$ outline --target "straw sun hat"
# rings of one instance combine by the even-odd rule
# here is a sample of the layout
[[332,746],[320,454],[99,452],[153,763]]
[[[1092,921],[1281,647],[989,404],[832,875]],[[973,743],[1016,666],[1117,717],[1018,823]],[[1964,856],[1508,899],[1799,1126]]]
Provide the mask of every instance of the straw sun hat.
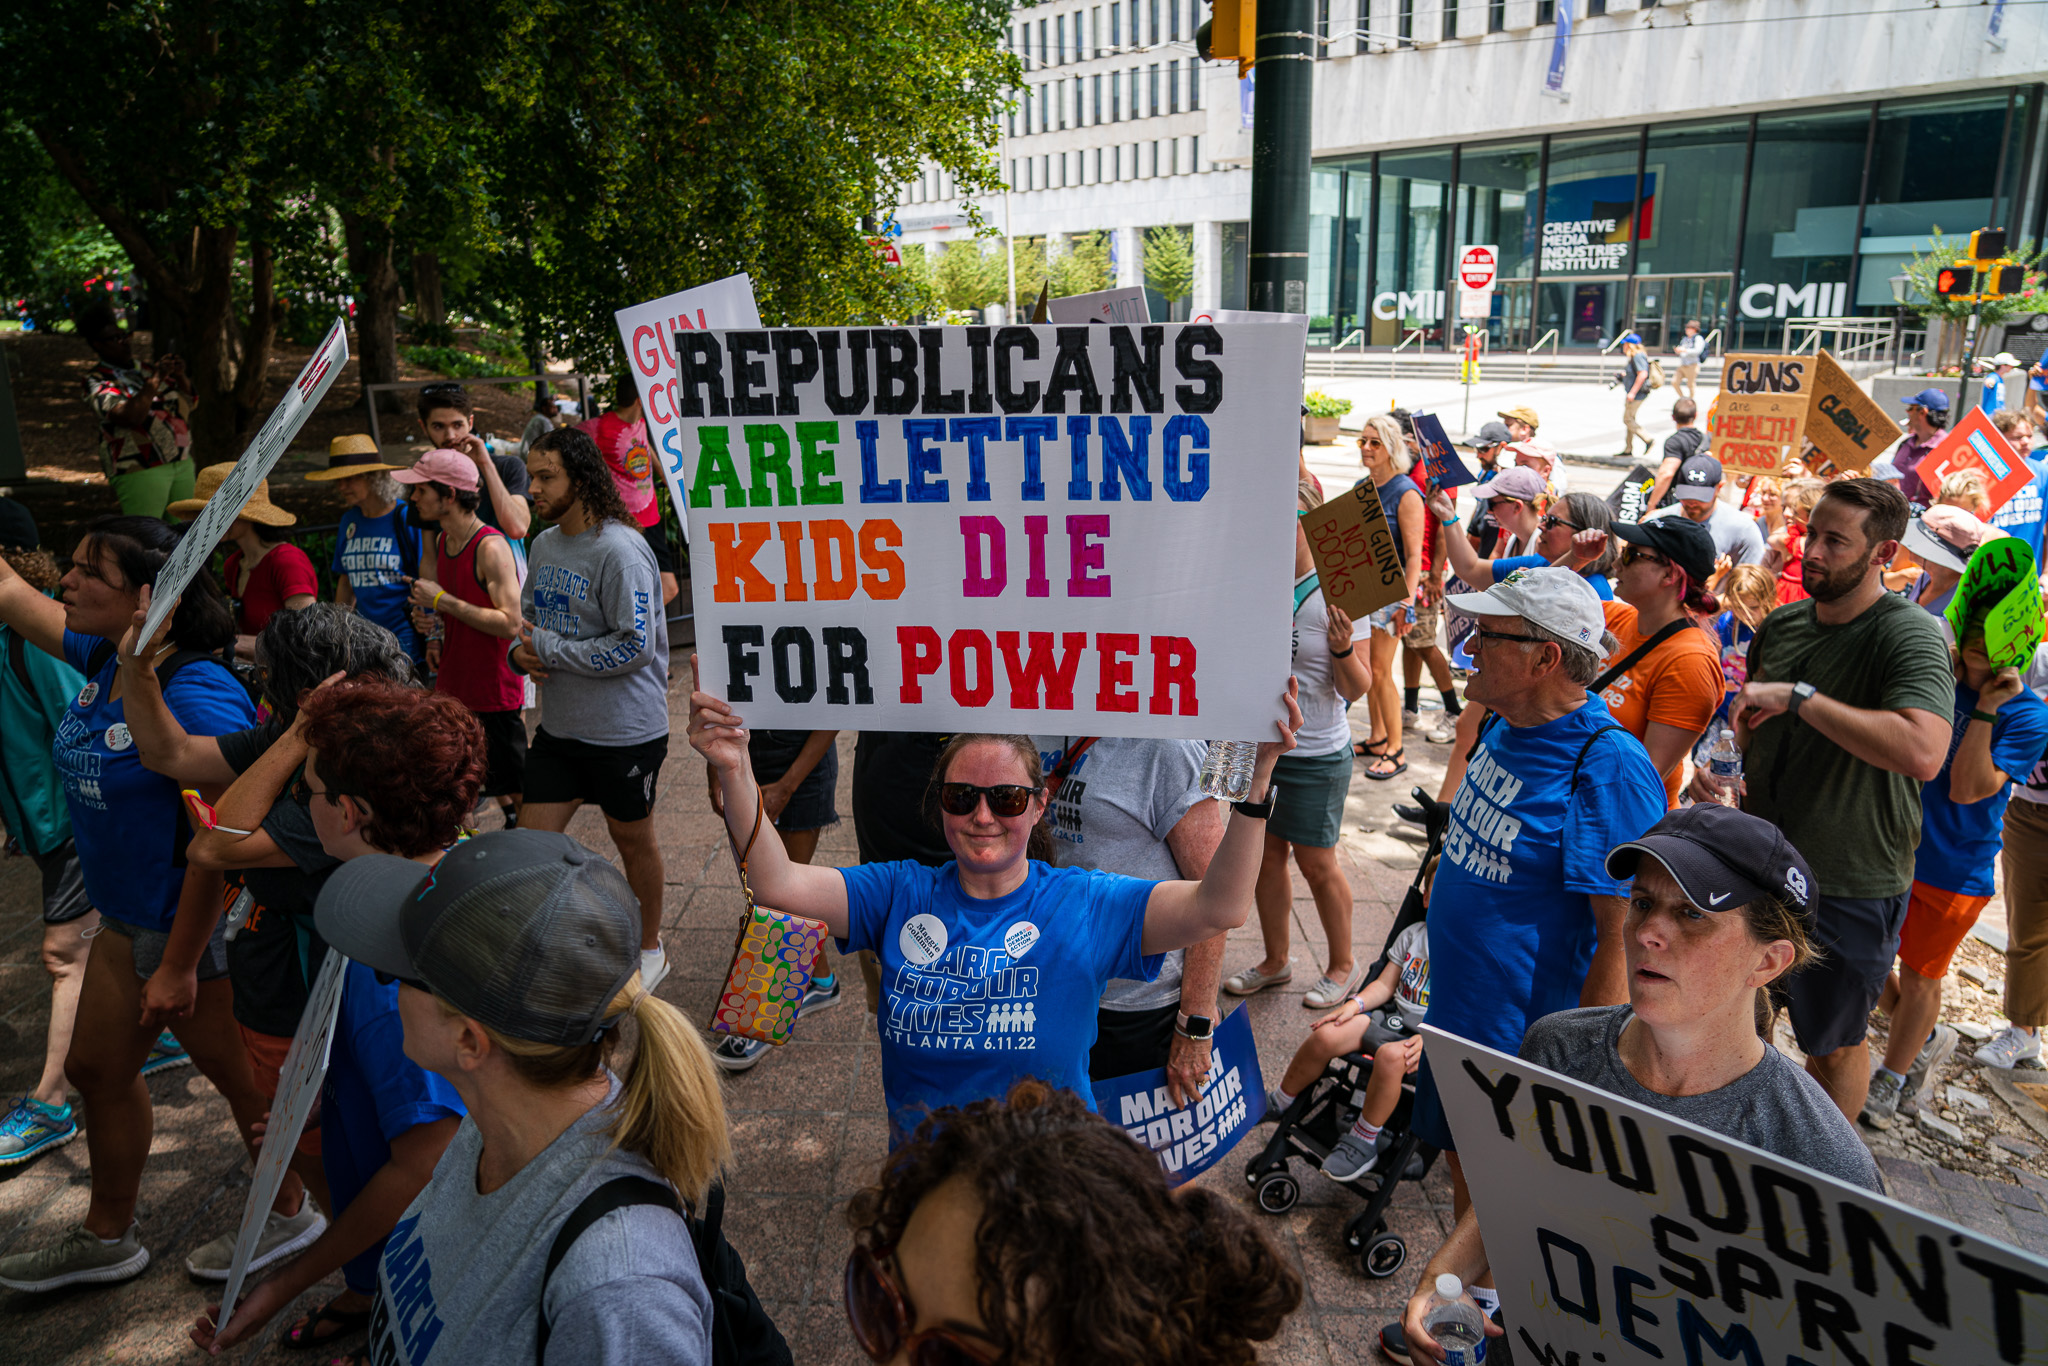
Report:
[[378,446],[367,435],[351,434],[332,438],[329,449],[329,463],[326,469],[307,473],[304,477],[310,481],[334,481],[355,475],[394,471],[407,467],[383,462]]
[[[200,469],[195,480],[194,497],[170,502],[167,512],[185,518],[195,517],[218,491],[233,467],[233,463],[221,462]],[[267,479],[259,482],[253,494],[237,513],[238,517],[260,524],[276,527],[292,526],[297,520],[296,515],[269,501]]]

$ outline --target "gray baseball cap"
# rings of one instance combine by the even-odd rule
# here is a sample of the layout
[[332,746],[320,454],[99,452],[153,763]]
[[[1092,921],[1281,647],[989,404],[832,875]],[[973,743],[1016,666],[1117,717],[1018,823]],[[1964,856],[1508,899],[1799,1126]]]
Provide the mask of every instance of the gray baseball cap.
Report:
[[1484,423],[1476,435],[1470,438],[1466,444],[1473,448],[1485,448],[1507,444],[1513,441],[1513,436],[1504,423],[1497,421]]
[[369,855],[349,861],[332,874],[317,901],[314,919],[327,943],[373,970],[430,989],[468,1016],[512,1037],[544,1044],[581,1047],[601,1035],[607,1007],[639,969],[640,911],[625,876],[608,861],[564,834],[521,829],[486,833],[456,846],[433,869],[393,855]]

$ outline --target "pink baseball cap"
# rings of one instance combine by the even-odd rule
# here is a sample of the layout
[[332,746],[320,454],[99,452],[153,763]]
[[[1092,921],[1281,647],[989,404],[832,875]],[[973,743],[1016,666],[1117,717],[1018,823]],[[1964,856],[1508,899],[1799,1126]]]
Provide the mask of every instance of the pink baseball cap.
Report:
[[1903,546],[1924,564],[1938,565],[1957,573],[1963,573],[1975,551],[1987,542],[2004,537],[2007,533],[1983,522],[1965,510],[1947,505],[1934,505],[1910,522],[1903,538]]
[[448,448],[435,448],[424,453],[410,469],[394,471],[391,477],[400,483],[417,484],[436,482],[458,489],[473,491],[479,489],[479,476],[477,466],[467,454]]

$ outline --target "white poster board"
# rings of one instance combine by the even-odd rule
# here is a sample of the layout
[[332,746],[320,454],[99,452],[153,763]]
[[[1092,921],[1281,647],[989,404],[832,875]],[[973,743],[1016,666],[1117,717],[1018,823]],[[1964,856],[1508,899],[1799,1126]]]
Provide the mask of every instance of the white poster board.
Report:
[[150,608],[137,639],[138,652],[147,650],[159,626],[173,611],[181,594],[208,562],[212,552],[257,487],[265,479],[338,376],[348,358],[345,321],[339,317],[216,492],[191,523],[154,581]]
[[1516,1361],[1664,1364],[1732,1361],[1757,1366],[1816,1366],[1916,1362],[1956,1366],[2048,1361],[2048,1262],[1897,1202],[1426,1025],[1427,1051],[1469,1184]]
[[684,508],[683,491],[679,483],[682,460],[671,390],[675,369],[670,340],[676,332],[695,329],[760,327],[760,319],[749,276],[738,274],[616,311],[615,320],[641,403],[648,440],[676,508]]
[[1150,323],[1149,307],[1143,287],[1126,287],[1050,299],[1048,305],[1048,321],[1057,324],[1086,323],[1093,322],[1135,324]]
[[[279,1085],[256,1164],[216,1322],[220,1326],[230,1322],[269,1213],[276,1199],[285,1172],[321,1090],[328,1067],[331,1041],[338,1017],[348,959],[330,948],[316,977],[281,1071]],[[336,1211],[325,1211],[331,1220]]]
[[1220,739],[1272,738],[1292,660],[1290,615],[1301,364],[1300,347],[1272,345],[1273,328],[1109,325],[678,332],[675,339],[699,658],[705,690],[728,700],[750,726],[794,729],[997,730]]

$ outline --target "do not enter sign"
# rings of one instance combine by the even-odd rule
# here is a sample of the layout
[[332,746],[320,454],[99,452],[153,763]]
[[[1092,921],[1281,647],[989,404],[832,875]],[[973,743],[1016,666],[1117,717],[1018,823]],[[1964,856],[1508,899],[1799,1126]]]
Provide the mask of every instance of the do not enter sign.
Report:
[[1476,292],[1490,291],[1495,287],[1499,260],[1497,247],[1492,245],[1468,245],[1461,250],[1459,265],[1460,285],[1467,291]]

